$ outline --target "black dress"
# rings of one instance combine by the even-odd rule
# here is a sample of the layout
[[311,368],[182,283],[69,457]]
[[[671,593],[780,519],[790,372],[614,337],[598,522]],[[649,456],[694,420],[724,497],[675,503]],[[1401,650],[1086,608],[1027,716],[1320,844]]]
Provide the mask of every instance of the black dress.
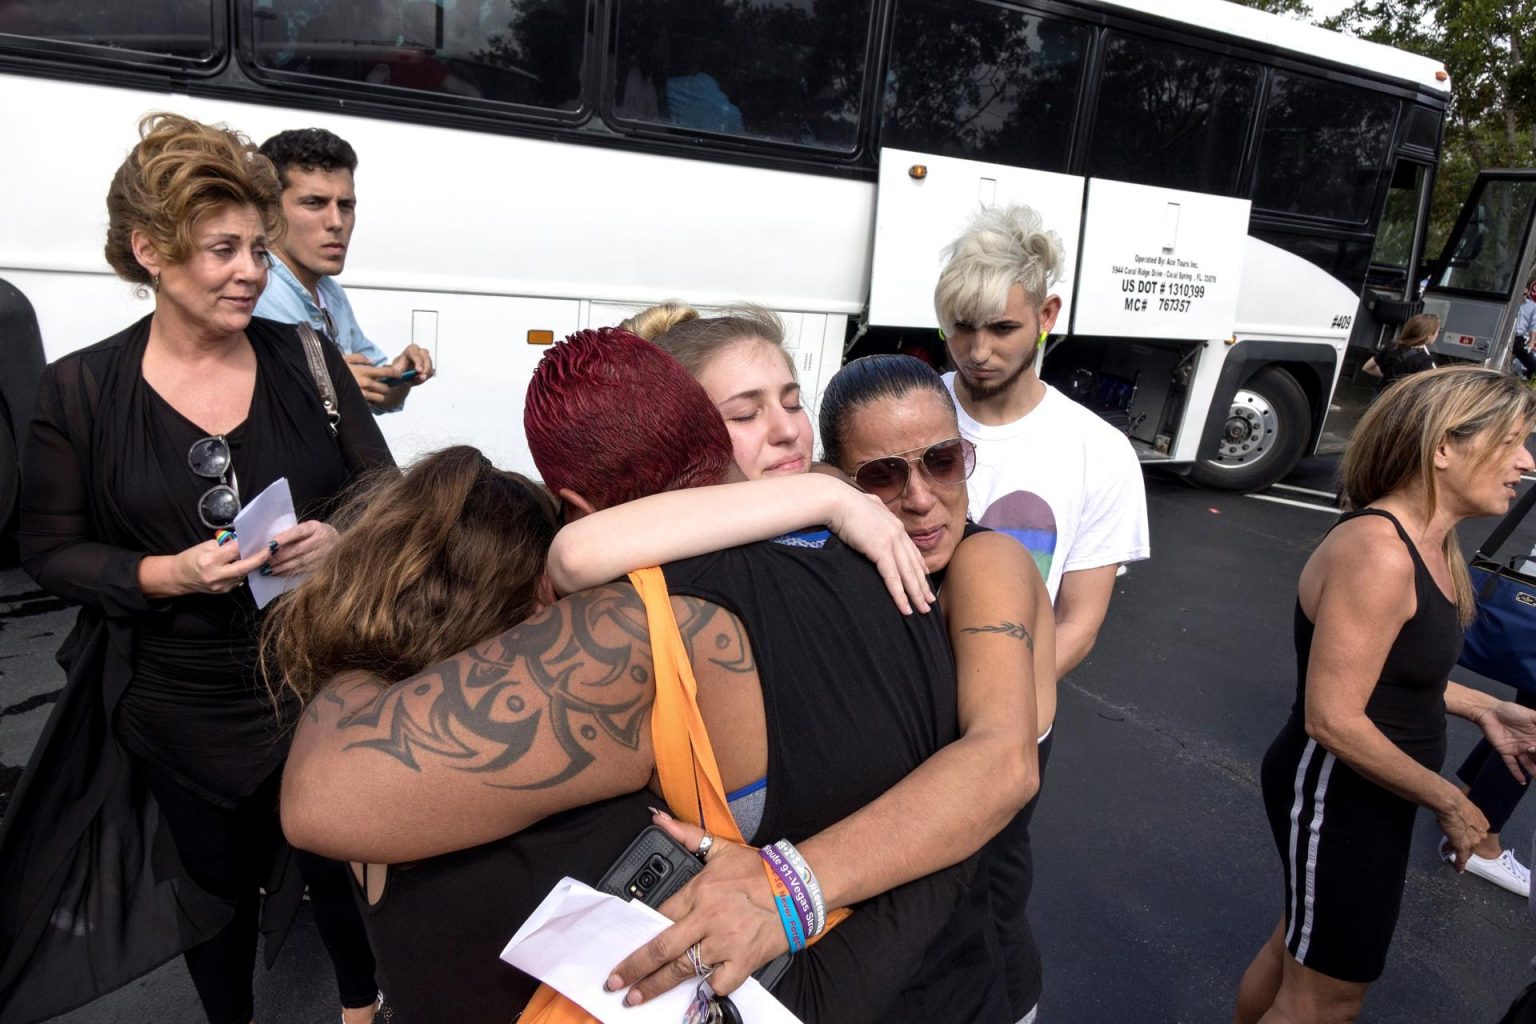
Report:
[[[1400,908],[1417,805],[1367,779],[1307,734],[1305,726],[1307,675],[1315,628],[1297,601],[1293,615],[1298,691],[1289,719],[1265,754],[1261,774],[1263,796],[1276,848],[1282,860],[1286,888],[1285,939],[1289,953],[1299,963],[1336,979],[1367,984],[1381,976]],[[1458,660],[1463,638],[1457,606],[1440,591],[1409,535],[1389,512],[1368,507],[1341,517],[1339,523],[1370,514],[1390,519],[1413,559],[1416,610],[1394,639],[1364,712],[1369,720],[1402,751],[1430,771],[1439,772],[1446,752],[1445,690],[1448,676]]]
[[[213,804],[230,807],[268,779],[286,754],[286,734],[253,671],[259,617],[248,590],[161,600],[148,599],[138,588],[137,567],[144,556],[175,554],[212,536],[196,515],[196,500],[211,483],[186,469],[186,449],[205,432],[179,415],[143,381],[141,365],[151,323],[148,316],[120,334],[56,361],[45,370],[25,451],[20,544],[24,568],[48,591],[82,604],[76,624],[58,654],[68,680],[13,798],[0,838],[0,1022],[43,1020],[111,991],[219,931],[232,917],[231,905],[191,884],[146,789],[141,761]],[[257,372],[249,417],[229,437],[241,495],[248,501],[281,476],[289,478],[299,519],[324,517],[346,483],[371,467],[393,465],[379,430],[339,353],[327,345],[327,366],[341,406],[340,435],[333,437],[297,336],[290,327],[254,318],[246,332],[256,356]]]

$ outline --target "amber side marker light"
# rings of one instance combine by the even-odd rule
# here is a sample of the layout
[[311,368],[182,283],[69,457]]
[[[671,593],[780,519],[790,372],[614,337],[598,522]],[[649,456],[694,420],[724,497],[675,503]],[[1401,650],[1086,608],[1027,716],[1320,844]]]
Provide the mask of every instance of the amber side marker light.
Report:
[[925,179],[928,173],[928,168],[922,164],[916,164],[909,167],[909,176],[915,180],[920,180]]
[[527,343],[531,345],[536,345],[545,346],[553,344],[554,338],[553,332],[549,330],[529,330],[527,333]]
[[1449,77],[1448,73],[1443,69],[1438,69],[1435,74],[1436,81],[1443,82],[1448,81]]

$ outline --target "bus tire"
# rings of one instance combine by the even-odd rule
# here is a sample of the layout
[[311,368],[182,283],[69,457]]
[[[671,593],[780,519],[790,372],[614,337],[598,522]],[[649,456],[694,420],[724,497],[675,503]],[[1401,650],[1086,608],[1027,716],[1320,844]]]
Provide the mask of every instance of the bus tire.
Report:
[[1301,386],[1284,370],[1271,366],[1258,371],[1236,391],[1214,458],[1199,461],[1191,468],[1190,477],[1199,484],[1225,490],[1244,491],[1259,489],[1279,481],[1293,469],[1303,453],[1311,429],[1309,407]]

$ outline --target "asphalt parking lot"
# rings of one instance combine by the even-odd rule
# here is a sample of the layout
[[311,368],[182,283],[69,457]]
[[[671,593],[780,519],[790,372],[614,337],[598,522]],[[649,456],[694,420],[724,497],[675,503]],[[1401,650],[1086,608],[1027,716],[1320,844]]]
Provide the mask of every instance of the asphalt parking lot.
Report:
[[[1284,487],[1254,498],[1195,489],[1172,477],[1147,475],[1154,555],[1121,577],[1108,621],[1092,656],[1063,684],[1054,750],[1035,829],[1038,882],[1032,903],[1048,971],[1040,1021],[1055,1024],[1225,1022],[1240,973],[1281,912],[1281,877],[1259,797],[1258,761],[1291,705],[1295,682],[1290,627],[1295,578],[1310,549],[1331,522],[1327,499],[1336,458],[1307,459]],[[1435,823],[1421,813],[1403,913],[1386,974],[1370,996],[1363,1020],[1382,1022],[1492,1022],[1530,977],[1536,927],[1521,900],[1478,879],[1457,876],[1435,858]],[[74,614],[37,590],[21,572],[0,570],[0,791],[8,792],[40,731],[63,675],[51,659]],[[258,977],[258,1021],[282,1024],[334,1022],[334,988],[323,953],[306,916],[274,969]],[[70,1024],[196,1024],[203,1019],[179,961],[61,1020]],[[1536,801],[1526,801],[1505,834],[1526,853],[1536,825]],[[1452,721],[1448,770],[1475,741],[1471,727]],[[1482,539],[1491,523],[1464,525],[1463,541]]]

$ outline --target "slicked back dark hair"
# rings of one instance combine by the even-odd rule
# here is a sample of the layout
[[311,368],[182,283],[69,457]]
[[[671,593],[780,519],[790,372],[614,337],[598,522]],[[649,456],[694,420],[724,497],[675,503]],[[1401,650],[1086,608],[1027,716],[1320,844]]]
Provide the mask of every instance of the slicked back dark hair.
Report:
[[846,439],[853,414],[860,408],[881,400],[899,400],[914,391],[933,393],[949,410],[954,411],[954,400],[939,374],[925,362],[904,354],[881,353],[858,358],[846,364],[832,377],[820,400],[819,421],[824,461],[848,472],[849,467],[844,464]]
[[349,143],[327,130],[313,127],[283,131],[267,139],[260,147],[260,152],[274,164],[284,188],[288,186],[287,173],[291,166],[307,172],[319,170],[327,172],[342,169],[355,173],[358,160],[355,152]]

